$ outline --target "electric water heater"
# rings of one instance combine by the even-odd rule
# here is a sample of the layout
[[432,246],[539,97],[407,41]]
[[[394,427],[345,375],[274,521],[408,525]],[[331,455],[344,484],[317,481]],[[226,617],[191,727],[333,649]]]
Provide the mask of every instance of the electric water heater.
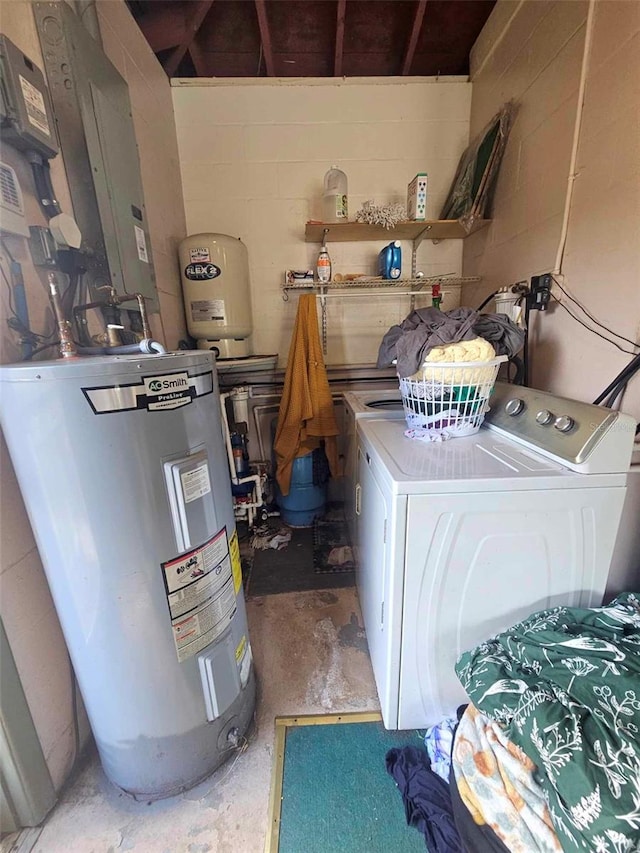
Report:
[[255,686],[242,585],[240,558],[221,423],[215,362],[208,351],[177,354],[91,357],[1,367],[2,424],[106,775],[119,787],[140,798],[150,799],[173,795],[205,778],[237,747],[253,717]]

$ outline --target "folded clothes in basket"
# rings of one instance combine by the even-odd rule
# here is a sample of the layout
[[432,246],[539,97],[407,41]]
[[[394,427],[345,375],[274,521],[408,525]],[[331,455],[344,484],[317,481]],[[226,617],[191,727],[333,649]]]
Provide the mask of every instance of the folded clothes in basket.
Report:
[[385,335],[379,349],[377,368],[390,367],[395,359],[399,377],[413,376],[423,364],[430,352],[436,347],[482,338],[491,343],[497,355],[514,356],[524,345],[524,332],[505,314],[480,314],[471,308],[462,307],[443,312],[434,308],[422,308],[411,312],[400,325],[393,325]]

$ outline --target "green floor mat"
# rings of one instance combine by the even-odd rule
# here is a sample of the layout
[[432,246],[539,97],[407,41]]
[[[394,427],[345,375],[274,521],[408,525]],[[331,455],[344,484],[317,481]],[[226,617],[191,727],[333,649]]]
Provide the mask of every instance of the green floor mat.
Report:
[[275,764],[272,787],[272,831],[266,850],[270,853],[407,853],[425,852],[425,840],[419,832],[406,824],[402,798],[385,766],[385,755],[390,748],[419,743],[417,732],[392,732],[385,730],[376,714],[347,714],[337,716],[298,718],[292,723],[286,717],[276,720]]

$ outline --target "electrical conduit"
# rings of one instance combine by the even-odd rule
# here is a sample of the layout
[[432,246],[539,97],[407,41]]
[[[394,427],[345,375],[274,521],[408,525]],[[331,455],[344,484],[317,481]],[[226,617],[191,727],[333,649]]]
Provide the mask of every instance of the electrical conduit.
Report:
[[576,169],[585,96],[586,82],[588,71],[592,40],[595,9],[595,0],[589,0],[586,24],[585,38],[577,100],[577,106],[570,163],[561,234],[553,274],[558,275],[562,274],[562,267],[568,234],[571,204],[574,184],[577,176]]

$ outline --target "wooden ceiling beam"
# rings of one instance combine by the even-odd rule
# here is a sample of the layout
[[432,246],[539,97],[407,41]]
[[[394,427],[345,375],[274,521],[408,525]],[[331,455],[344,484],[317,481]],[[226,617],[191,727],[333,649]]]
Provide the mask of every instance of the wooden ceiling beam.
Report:
[[204,19],[213,5],[213,0],[200,0],[191,4],[191,11],[185,25],[185,32],[180,42],[174,49],[167,59],[164,65],[166,73],[170,78],[174,75],[182,60],[197,34]]
[[335,56],[334,67],[334,76],[339,77],[343,77],[343,53],[346,11],[346,0],[338,0],[337,11],[336,36]]
[[209,63],[206,55],[198,38],[195,37],[188,49],[197,77],[206,77],[211,76],[209,70]]
[[419,0],[416,7],[411,33],[408,41],[403,60],[402,65],[401,75],[405,76],[409,75],[416,49],[419,36],[422,26],[427,0]]
[[154,3],[148,13],[136,19],[153,52],[156,53],[174,47],[180,43],[185,34],[185,17],[184,10],[171,3]]
[[255,5],[257,14],[263,54],[267,76],[271,77],[275,76],[275,70],[271,40],[271,38],[266,11],[265,0],[255,0]]

